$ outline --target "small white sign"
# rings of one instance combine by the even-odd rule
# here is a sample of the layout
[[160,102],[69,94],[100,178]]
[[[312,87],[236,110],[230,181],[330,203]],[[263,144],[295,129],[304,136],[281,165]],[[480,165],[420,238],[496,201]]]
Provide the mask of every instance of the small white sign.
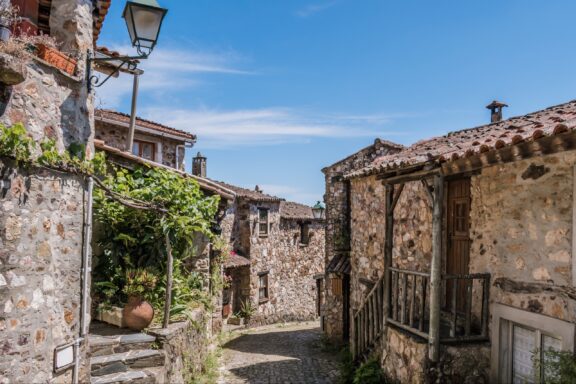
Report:
[[54,354],[54,371],[60,371],[70,366],[74,363],[74,345],[70,344],[65,346],[57,347]]

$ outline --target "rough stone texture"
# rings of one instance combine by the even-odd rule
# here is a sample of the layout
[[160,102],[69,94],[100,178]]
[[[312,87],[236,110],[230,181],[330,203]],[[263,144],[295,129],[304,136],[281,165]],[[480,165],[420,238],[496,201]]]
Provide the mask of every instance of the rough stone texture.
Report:
[[[52,173],[33,168],[26,170],[14,168],[2,160],[0,172],[11,180],[11,186],[0,194],[0,330],[0,378],[10,382],[71,382],[71,369],[57,375],[53,373],[53,353],[55,347],[74,341],[79,335],[81,288],[80,284],[82,249],[82,230],[84,222],[84,181],[61,173]],[[88,95],[85,80],[85,54],[92,46],[92,0],[53,0],[50,24],[52,35],[62,44],[63,51],[79,58],[77,71],[74,77],[33,58],[27,65],[25,81],[12,87],[10,100],[0,117],[0,123],[7,125],[22,122],[30,136],[38,143],[47,138],[55,139],[58,150],[63,151],[72,143],[85,145],[89,156],[93,155],[93,111],[92,98]],[[86,348],[82,346],[79,353],[82,364],[80,379],[86,382],[88,373],[85,356]]]
[[164,329],[152,330],[148,333],[156,337],[161,347],[166,353],[167,357],[165,366],[166,372],[166,382],[176,384],[194,382],[194,376],[200,373],[203,368],[205,360],[208,354],[210,327],[207,319],[209,318],[201,309],[193,312],[193,319],[185,322],[170,324],[168,329]]
[[[338,162],[322,170],[325,176],[326,190],[324,197],[326,205],[326,241],[325,262],[327,267],[333,258],[339,255],[348,258],[351,249],[350,238],[350,183],[343,180],[344,175],[367,166],[376,158],[388,154],[398,152],[402,146],[378,139],[373,144]],[[335,341],[341,341],[344,334],[343,325],[343,296],[340,290],[332,291],[330,282],[334,279],[342,279],[343,275],[339,273],[327,273],[325,280],[325,291],[324,300],[321,311],[323,319],[324,332]]]
[[[268,324],[278,322],[311,320],[317,317],[316,301],[317,297],[315,275],[323,273],[324,263],[324,230],[322,222],[309,220],[310,242],[306,245],[300,244],[300,223],[305,221],[281,217],[281,201],[256,201],[245,198],[237,198],[233,205],[229,207],[222,223],[223,234],[230,244],[232,250],[251,261],[251,266],[227,271],[230,276],[236,277],[232,287],[225,294],[232,297],[233,313],[241,309],[241,302],[249,298],[257,309],[250,321],[250,325]],[[258,207],[269,209],[269,235],[259,237],[258,228]],[[268,272],[269,299],[261,302],[259,298],[259,272]]]
[[[137,128],[133,139],[156,143],[155,161],[164,165],[174,168],[183,169],[184,163],[184,141],[180,141],[168,138],[141,132],[139,132]],[[108,145],[122,150],[126,150],[126,143],[128,131],[126,127],[101,121],[96,121],[96,126],[95,139],[102,140]],[[178,164],[175,163],[178,157]],[[178,156],[175,154],[178,150]]]
[[226,384],[257,383],[337,383],[339,371],[339,360],[337,355],[322,350],[321,333],[317,323],[291,325],[284,327],[266,327],[262,329],[255,329],[241,335],[224,345],[224,371],[219,383]]
[[12,56],[2,53],[0,56],[0,83],[11,86],[12,85],[16,85],[21,83],[25,80],[27,72],[26,65],[22,61],[17,59]]
[[[571,266],[572,258],[572,225],[574,166],[576,162],[576,151],[561,153],[484,169],[480,175],[472,178],[471,247],[470,272],[491,272],[493,280],[503,277],[522,282],[537,282],[560,286],[574,286]],[[504,292],[493,286],[490,295],[492,301],[543,314],[570,322],[576,322],[576,303],[569,298],[552,293],[524,294]],[[550,170],[536,179],[521,177],[536,167]]]
[[[10,167],[10,163],[0,162],[0,169],[6,174],[13,172],[11,187],[0,200],[0,274],[6,283],[0,289],[0,341],[2,352],[0,356],[0,376],[14,382],[43,382],[53,379],[53,350],[57,346],[73,342],[79,333],[83,213],[84,207],[84,184],[82,180],[74,177],[33,168],[26,171]],[[66,382],[69,371],[62,376],[57,376],[54,380]]]
[[426,360],[428,349],[426,342],[420,339],[415,338],[399,330],[389,327],[386,332],[386,337],[382,338],[381,348],[379,352],[381,356],[381,364],[387,376],[396,382],[403,383],[420,384],[425,382],[427,365]]

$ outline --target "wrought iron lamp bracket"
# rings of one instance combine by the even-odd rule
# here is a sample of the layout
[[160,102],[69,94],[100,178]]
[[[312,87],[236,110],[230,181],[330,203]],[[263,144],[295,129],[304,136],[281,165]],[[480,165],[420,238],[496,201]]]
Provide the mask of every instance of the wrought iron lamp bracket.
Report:
[[[119,73],[119,72],[126,64],[126,69],[129,71],[133,71],[137,70],[138,60],[148,59],[148,54],[142,54],[139,56],[106,57],[98,58],[94,58],[89,50],[87,57],[87,85],[89,94],[93,88],[102,87],[109,79]],[[115,62],[120,61],[120,65],[116,66],[112,72],[107,77],[101,81],[99,76],[92,74],[92,64],[94,63]],[[140,50],[137,51],[141,54]]]

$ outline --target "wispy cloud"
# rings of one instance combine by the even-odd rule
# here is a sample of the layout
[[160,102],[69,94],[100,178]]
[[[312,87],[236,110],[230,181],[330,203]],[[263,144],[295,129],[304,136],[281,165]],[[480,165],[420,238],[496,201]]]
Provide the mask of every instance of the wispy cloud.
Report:
[[[139,67],[144,70],[145,74],[140,81],[140,90],[149,94],[153,94],[159,97],[169,96],[176,91],[193,88],[203,83],[205,77],[211,75],[245,75],[254,74],[254,72],[244,70],[237,67],[242,61],[242,57],[233,51],[206,52],[187,49],[158,48],[147,60],[142,61]],[[132,90],[132,76],[122,75],[117,79],[113,79],[97,90],[97,97],[100,101],[101,106],[109,108],[117,108],[125,98],[130,98]],[[110,47],[120,52],[130,52],[132,48],[121,46]]]
[[332,1],[328,2],[310,4],[299,10],[295,12],[296,16],[303,18],[307,18],[332,7],[338,3],[338,1]]
[[226,111],[206,108],[190,109],[177,109],[169,107],[153,107],[142,110],[143,115],[149,119],[161,121],[165,124],[183,130],[197,134],[204,147],[214,148],[271,145],[293,142],[308,142],[314,138],[372,137],[380,135],[393,135],[397,133],[384,130],[384,125],[391,120],[386,115],[348,116],[315,114],[309,111],[299,111],[288,108],[273,108],[251,109]]

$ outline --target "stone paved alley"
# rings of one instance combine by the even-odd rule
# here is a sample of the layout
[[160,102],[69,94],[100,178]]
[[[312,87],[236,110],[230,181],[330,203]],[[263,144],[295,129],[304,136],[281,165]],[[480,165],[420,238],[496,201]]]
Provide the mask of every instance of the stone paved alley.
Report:
[[220,383],[233,384],[245,383],[256,384],[265,383],[269,384],[282,383],[337,383],[339,359],[337,353],[324,351],[322,347],[321,332],[317,322],[294,324],[284,326],[272,326],[252,329],[224,344],[222,361],[224,365]]

